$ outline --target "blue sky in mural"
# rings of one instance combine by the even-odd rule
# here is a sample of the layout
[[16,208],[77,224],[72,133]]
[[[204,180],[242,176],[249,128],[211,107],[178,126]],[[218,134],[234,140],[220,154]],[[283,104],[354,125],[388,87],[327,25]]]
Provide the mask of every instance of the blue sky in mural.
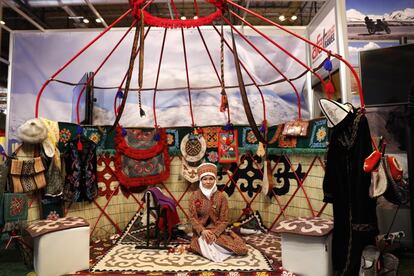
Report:
[[397,10],[402,10],[406,8],[414,8],[414,0],[362,0],[364,1],[358,0],[346,0],[346,8],[347,10],[351,9],[355,9],[365,14],[377,14],[390,13]]

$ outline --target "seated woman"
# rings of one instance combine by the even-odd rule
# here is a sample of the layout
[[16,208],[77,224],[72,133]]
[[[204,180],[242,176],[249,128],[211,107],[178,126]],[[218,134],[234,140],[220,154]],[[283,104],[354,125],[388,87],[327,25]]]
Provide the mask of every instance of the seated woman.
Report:
[[217,167],[211,163],[205,163],[200,165],[197,169],[198,176],[200,181],[199,185],[199,189],[194,192],[191,196],[189,204],[190,221],[193,229],[193,237],[190,245],[193,252],[197,253],[215,262],[222,262],[233,254],[240,255],[246,255],[248,251],[244,240],[231,231],[228,234],[225,230],[228,224],[228,203],[224,194],[217,191],[216,181],[217,171]]

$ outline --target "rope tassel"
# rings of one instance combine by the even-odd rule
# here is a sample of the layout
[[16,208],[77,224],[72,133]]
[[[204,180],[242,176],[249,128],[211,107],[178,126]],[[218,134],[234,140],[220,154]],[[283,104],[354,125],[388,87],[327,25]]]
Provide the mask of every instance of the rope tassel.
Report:
[[225,112],[228,108],[228,99],[226,93],[221,93],[221,99],[220,108],[220,112]]

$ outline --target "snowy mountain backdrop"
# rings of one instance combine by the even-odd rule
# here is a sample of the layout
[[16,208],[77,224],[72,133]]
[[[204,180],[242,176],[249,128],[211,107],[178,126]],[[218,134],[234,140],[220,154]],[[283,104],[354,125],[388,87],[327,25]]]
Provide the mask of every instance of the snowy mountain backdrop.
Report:
[[388,22],[401,23],[410,23],[414,24],[414,8],[405,8],[407,9],[394,11],[390,14],[387,13],[380,15],[364,14],[359,11],[355,9],[351,9],[347,10],[346,14],[347,16],[347,21],[351,23],[363,23],[364,21],[365,16],[367,16],[372,19],[374,20],[379,19],[384,19]]

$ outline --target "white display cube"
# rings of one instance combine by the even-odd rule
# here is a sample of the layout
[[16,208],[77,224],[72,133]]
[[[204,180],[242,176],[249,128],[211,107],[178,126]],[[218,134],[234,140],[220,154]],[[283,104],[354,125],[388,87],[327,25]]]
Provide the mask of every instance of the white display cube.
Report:
[[281,233],[281,241],[282,263],[283,268],[289,271],[302,276],[327,276],[332,275],[332,259],[331,254],[333,221],[321,218],[297,218],[286,220],[279,223],[274,231]]
[[[81,218],[61,218],[59,222],[48,220],[39,221],[34,224],[29,226],[27,230],[31,235],[33,239],[34,251],[34,267],[36,275],[49,276],[63,275],[89,269],[89,246],[90,236],[89,225]],[[85,223],[82,226],[81,221]],[[40,235],[39,232],[44,231]],[[62,225],[67,226],[62,228]],[[73,220],[78,219],[78,221]]]

